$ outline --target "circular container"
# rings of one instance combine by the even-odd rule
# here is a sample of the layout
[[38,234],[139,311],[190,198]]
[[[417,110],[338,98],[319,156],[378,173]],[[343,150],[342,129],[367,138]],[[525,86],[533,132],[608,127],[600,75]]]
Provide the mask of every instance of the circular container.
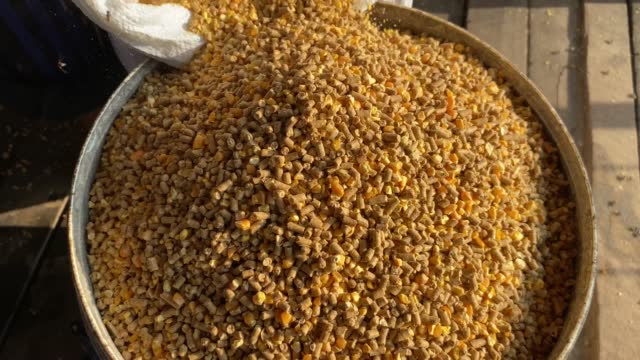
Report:
[[[525,98],[528,104],[541,120],[560,152],[563,166],[568,178],[576,202],[579,252],[577,262],[577,275],[575,289],[562,332],[550,355],[549,359],[562,359],[567,358],[583,326],[590,304],[594,287],[596,256],[596,236],[594,226],[594,210],[589,182],[585,168],[575,145],[557,113],[541,93],[526,77],[494,49],[463,29],[424,12],[387,4],[377,4],[372,11],[371,18],[383,27],[391,27],[417,34],[421,34],[468,45],[484,64],[498,70],[515,90]],[[157,62],[147,61],[141,65],[126,78],[109,100],[100,114],[83,147],[73,179],[69,220],[69,239],[71,262],[75,286],[87,333],[99,357],[103,359],[122,359],[102,320],[95,301],[88,264],[85,227],[87,223],[89,194],[101,156],[101,149],[111,125],[123,106],[143,82],[146,75],[156,67]]]

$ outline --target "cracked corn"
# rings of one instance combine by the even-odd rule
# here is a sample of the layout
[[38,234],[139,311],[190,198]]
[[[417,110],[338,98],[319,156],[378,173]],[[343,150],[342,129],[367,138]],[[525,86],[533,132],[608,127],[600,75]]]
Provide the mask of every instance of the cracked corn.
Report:
[[556,148],[549,142],[539,121],[493,70],[484,68],[465,46],[376,28],[345,1],[259,1],[187,1],[195,16],[192,26],[209,40],[206,48],[182,71],[162,69],[150,74],[116,120],[106,142],[90,199],[90,215],[87,227],[91,273],[97,305],[114,340],[125,359],[180,358],[196,359],[371,358],[540,358],[548,354],[560,332],[573,287],[575,250],[575,211]]

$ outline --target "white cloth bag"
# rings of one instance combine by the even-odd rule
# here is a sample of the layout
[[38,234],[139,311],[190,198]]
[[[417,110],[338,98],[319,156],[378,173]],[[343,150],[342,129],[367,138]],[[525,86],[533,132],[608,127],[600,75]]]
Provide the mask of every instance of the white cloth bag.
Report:
[[[115,51],[124,67],[130,71],[147,58],[151,57],[174,67],[180,67],[188,63],[199,48],[204,45],[205,41],[202,37],[187,30],[191,14],[186,8],[176,4],[151,5],[138,3],[138,0],[73,0],[83,13],[101,28],[108,32]],[[365,10],[377,0],[354,0],[354,7],[360,10]],[[387,2],[410,7],[413,0],[381,0]]]

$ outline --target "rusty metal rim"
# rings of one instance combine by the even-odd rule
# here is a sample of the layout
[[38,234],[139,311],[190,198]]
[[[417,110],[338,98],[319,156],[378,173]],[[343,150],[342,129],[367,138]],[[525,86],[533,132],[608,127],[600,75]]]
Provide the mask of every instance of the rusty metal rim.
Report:
[[[393,27],[419,34],[423,34],[468,45],[485,64],[500,71],[515,90],[525,97],[532,110],[536,113],[559,148],[564,168],[567,174],[577,205],[577,224],[579,232],[579,252],[575,293],[561,334],[549,357],[551,359],[565,359],[574,346],[586,319],[594,289],[596,266],[596,235],[594,225],[594,208],[587,173],[576,146],[557,113],[536,87],[506,59],[490,46],[463,29],[422,11],[386,4],[377,4],[370,15],[384,27]],[[85,226],[87,222],[89,194],[101,156],[101,149],[113,122],[122,108],[144,80],[145,76],[157,66],[157,62],[149,60],[138,67],[126,78],[110,98],[97,119],[82,149],[73,179],[69,219],[69,238],[70,256],[74,283],[87,333],[98,355],[104,359],[123,359],[100,316],[93,293],[87,254]]]

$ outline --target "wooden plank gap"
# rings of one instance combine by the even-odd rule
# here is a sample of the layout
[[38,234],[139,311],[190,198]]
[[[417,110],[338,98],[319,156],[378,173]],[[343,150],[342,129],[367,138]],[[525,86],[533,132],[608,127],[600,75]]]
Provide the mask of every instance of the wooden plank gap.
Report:
[[597,277],[597,290],[594,300],[598,307],[597,319],[599,327],[596,353],[592,355],[599,359],[640,358],[640,343],[629,338],[630,334],[640,334],[640,280],[640,264],[637,260],[640,256],[640,193],[638,139],[636,124],[636,106],[633,98],[634,90],[627,3],[620,1],[586,1],[585,6],[585,25],[588,42],[587,57],[587,90],[590,106],[587,118],[591,137],[585,142],[590,144],[590,168],[598,233],[599,270]]
[[[640,94],[640,0],[627,0],[628,10],[629,31],[631,38],[631,48],[633,71],[634,92],[633,96],[636,110],[636,128],[640,135],[640,103],[637,98]],[[640,152],[640,145],[639,147],[639,154]]]

